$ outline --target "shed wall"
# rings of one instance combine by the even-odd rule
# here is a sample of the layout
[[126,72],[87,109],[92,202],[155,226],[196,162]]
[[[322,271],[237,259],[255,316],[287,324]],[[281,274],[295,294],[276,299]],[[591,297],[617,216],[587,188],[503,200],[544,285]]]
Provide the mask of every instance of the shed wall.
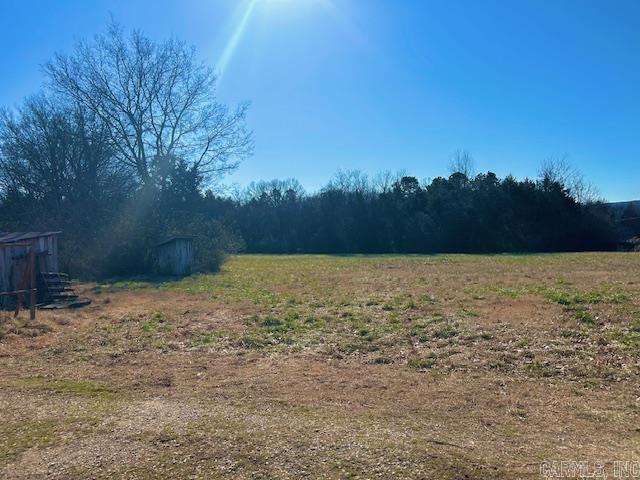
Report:
[[[23,245],[13,245],[9,243],[0,247],[0,291],[14,291],[18,286],[19,281],[24,274],[24,262],[30,247]],[[57,236],[53,235],[48,235],[29,240],[21,241],[16,243],[31,243],[35,244],[37,257],[36,270],[39,271],[58,272],[58,253]]]
[[191,240],[183,239],[178,239],[157,247],[158,265],[162,272],[169,273],[173,275],[183,276],[190,275],[193,258],[193,249]]

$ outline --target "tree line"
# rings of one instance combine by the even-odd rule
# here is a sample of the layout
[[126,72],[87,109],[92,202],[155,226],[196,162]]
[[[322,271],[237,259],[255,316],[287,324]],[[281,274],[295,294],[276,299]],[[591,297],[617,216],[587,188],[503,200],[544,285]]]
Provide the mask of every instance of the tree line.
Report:
[[412,176],[402,175],[395,178],[385,173],[383,183],[376,185],[360,172],[342,172],[331,182],[317,193],[306,195],[295,180],[264,182],[252,186],[241,200],[233,204],[226,221],[239,231],[249,252],[294,253],[419,253],[464,252],[468,253],[609,250],[617,247],[617,230],[608,208],[598,203],[580,203],[561,180],[544,173],[539,180],[518,180],[510,176],[500,180],[493,172],[470,175],[455,170],[450,176],[423,182]]
[[63,267],[75,274],[97,277],[150,272],[148,252],[153,244],[172,234],[194,234],[197,270],[216,270],[228,252],[295,253],[397,253],[558,251],[615,249],[621,233],[613,215],[604,205],[596,201],[587,183],[561,160],[546,164],[537,179],[498,178],[493,172],[474,174],[469,153],[457,152],[449,176],[423,181],[407,174],[385,172],[371,178],[359,171],[340,171],[318,192],[307,193],[296,180],[261,181],[233,195],[220,194],[220,181],[253,151],[253,137],[245,122],[247,104],[232,109],[216,100],[214,71],[197,60],[195,51],[176,39],[155,43],[137,31],[127,35],[116,25],[111,25],[106,33],[78,44],[70,54],[58,54],[44,66],[46,84],[42,91],[24,101],[19,107],[0,112],[0,224],[2,230],[62,230],[61,255]]

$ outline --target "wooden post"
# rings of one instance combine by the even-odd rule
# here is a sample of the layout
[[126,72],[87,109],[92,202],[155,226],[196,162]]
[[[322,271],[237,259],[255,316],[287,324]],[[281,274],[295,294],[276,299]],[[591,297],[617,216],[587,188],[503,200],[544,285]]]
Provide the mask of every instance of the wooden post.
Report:
[[37,284],[36,275],[36,268],[35,243],[33,243],[30,248],[29,257],[30,293],[30,319],[33,320],[36,318]]
[[22,300],[22,294],[20,290],[16,295],[16,309],[14,313],[14,318],[16,318],[19,314],[21,306]]

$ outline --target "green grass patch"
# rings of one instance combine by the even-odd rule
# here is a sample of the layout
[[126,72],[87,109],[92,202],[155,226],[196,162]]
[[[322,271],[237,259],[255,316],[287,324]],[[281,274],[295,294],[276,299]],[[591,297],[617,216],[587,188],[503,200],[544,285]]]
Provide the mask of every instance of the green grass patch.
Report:
[[32,377],[17,380],[13,385],[17,387],[25,388],[32,390],[62,394],[66,394],[82,396],[97,397],[107,396],[115,393],[115,390],[109,386],[91,381],[79,381],[67,379],[54,379],[43,377]]
[[534,362],[529,364],[528,364],[526,368],[529,373],[534,376],[546,378],[558,376],[560,373],[558,370],[550,366],[540,362]]
[[200,347],[209,346],[216,343],[222,336],[222,332],[204,332],[206,333],[201,333],[193,336],[190,341],[191,346],[196,347]]
[[449,339],[457,336],[460,332],[456,324],[450,322],[445,325],[439,328],[434,332],[433,337],[440,339]]
[[152,333],[156,332],[160,330],[168,330],[169,326],[167,317],[161,312],[155,311],[150,314],[146,317],[142,323],[141,328],[144,332],[148,333]]
[[582,307],[578,307],[571,310],[573,313],[575,319],[580,323],[587,325],[595,325],[595,319],[593,315],[586,308]]
[[408,367],[418,370],[422,370],[422,371],[433,368],[436,364],[436,360],[433,356],[428,358],[415,358],[408,360]]
[[435,339],[450,339],[457,336],[461,333],[458,325],[456,322],[446,319],[440,315],[436,315],[431,318],[413,324],[409,332],[410,336],[417,338],[418,341],[425,343]]
[[621,328],[617,328],[609,332],[607,336],[611,340],[617,343],[624,348],[624,349],[636,354],[640,354],[640,320],[636,320],[626,327]]
[[541,290],[544,297],[548,300],[564,306],[569,306],[606,303],[609,304],[619,304],[628,302],[630,298],[626,292],[619,291],[611,288],[595,290],[584,292],[578,292],[565,289],[551,288],[547,288]]
[[0,465],[4,465],[15,459],[21,453],[32,448],[45,448],[54,445],[58,439],[58,435],[57,428],[58,424],[57,420],[48,419],[44,420],[29,420],[18,423],[0,423]]
[[425,342],[429,341],[430,337],[427,328],[429,327],[423,323],[418,323],[413,325],[411,329],[410,334],[415,337],[421,342]]
[[515,299],[521,297],[527,293],[527,289],[522,289],[510,287],[500,287],[495,290],[499,295]]

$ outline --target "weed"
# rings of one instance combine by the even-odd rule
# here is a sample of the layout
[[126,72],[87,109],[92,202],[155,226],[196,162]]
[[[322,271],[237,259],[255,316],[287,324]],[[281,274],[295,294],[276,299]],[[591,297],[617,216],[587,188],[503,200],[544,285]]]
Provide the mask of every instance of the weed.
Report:
[[237,343],[237,346],[248,349],[261,349],[273,344],[272,339],[266,336],[257,334],[256,333],[253,333],[242,336]]
[[417,337],[420,342],[427,342],[430,338],[430,337],[426,331],[427,326],[422,323],[418,323],[414,325],[413,326],[410,333],[412,337]]
[[207,346],[212,344],[216,342],[221,336],[221,332],[207,332],[196,335],[192,337],[190,342],[192,346],[196,347],[203,346]]
[[418,370],[426,370],[432,368],[436,365],[436,358],[415,358],[409,360],[408,365],[412,368]]
[[360,336],[366,337],[370,335],[370,333],[371,333],[367,327],[362,327],[357,330],[357,334]]
[[516,408],[510,410],[510,414],[520,419],[526,419],[528,415],[528,413],[526,409],[520,407],[516,407]]
[[560,373],[558,370],[543,363],[539,362],[534,362],[527,365],[527,371],[531,374],[535,376],[544,377],[553,377],[559,375]]
[[570,339],[572,338],[576,339],[583,338],[587,337],[589,335],[583,330],[569,330],[565,329],[565,330],[560,331],[560,336],[564,338]]
[[417,308],[417,305],[413,299],[411,299],[404,305],[405,309],[410,310]]
[[313,315],[307,317],[304,321],[304,325],[310,328],[318,328],[322,326],[323,324],[322,320],[317,317]]
[[270,332],[276,332],[287,331],[291,328],[289,324],[279,319],[271,317],[268,317],[260,322],[260,325]]
[[636,320],[626,327],[614,329],[608,333],[608,338],[622,346],[626,350],[630,351],[636,354],[640,354],[640,320]]
[[479,317],[479,314],[475,311],[474,310],[463,307],[462,309],[462,313],[468,317],[472,318],[476,318]]
[[574,316],[579,323],[590,325],[595,325],[595,320],[592,314],[585,308],[575,308],[573,310]]
[[373,359],[370,363],[375,364],[392,364],[393,362],[393,360],[391,358],[385,357],[380,356]]
[[437,300],[432,295],[426,294],[424,294],[419,297],[419,301],[424,304],[433,304],[437,302]]
[[526,289],[515,288],[511,287],[498,287],[492,290],[500,296],[510,297],[509,298],[515,299],[520,297],[527,293]]
[[438,329],[433,333],[434,338],[444,339],[448,339],[456,336],[460,333],[456,325],[452,323],[448,323],[443,327]]
[[147,319],[143,322],[141,327],[144,332],[148,333],[152,333],[157,331],[161,329],[166,329],[169,327],[166,323],[167,320],[165,316],[162,312],[155,311],[151,313]]

